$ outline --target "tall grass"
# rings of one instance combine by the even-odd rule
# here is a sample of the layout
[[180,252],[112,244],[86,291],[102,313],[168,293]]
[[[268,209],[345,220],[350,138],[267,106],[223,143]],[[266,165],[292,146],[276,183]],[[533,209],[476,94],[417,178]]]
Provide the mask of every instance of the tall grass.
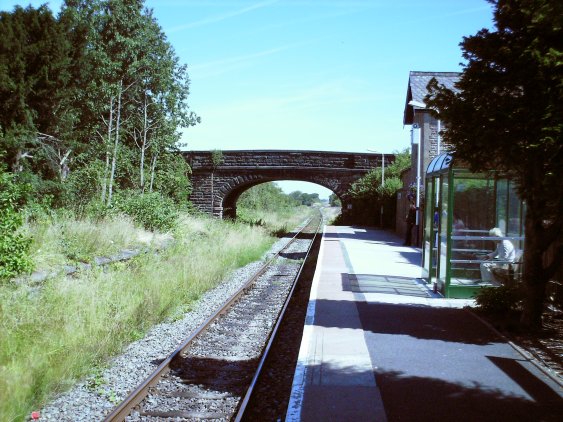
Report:
[[[198,298],[207,290],[215,286],[233,269],[260,258],[275,240],[261,227],[184,215],[179,220],[174,235],[175,241],[172,246],[158,254],[145,254],[125,263],[113,264],[104,270],[96,269],[82,272],[75,278],[60,277],[48,280],[42,286],[4,284],[0,289],[0,421],[24,420],[31,410],[39,407],[56,393],[66,389],[74,382],[117,353],[128,343],[136,339],[151,326],[176,312]],[[88,256],[107,253],[140,242],[150,236],[131,225],[125,220],[110,220],[98,225],[65,217],[29,228],[34,235],[34,254],[40,266],[57,264],[69,258],[68,239],[74,239],[75,259],[83,259]]]
[[135,226],[131,218],[125,215],[116,215],[97,222],[87,219],[78,219],[70,213],[61,213],[43,217],[35,221],[26,223],[26,228],[33,238],[30,251],[36,270],[51,270],[58,266],[79,262],[87,262],[98,256],[109,256],[127,248],[136,248],[150,245],[162,239],[165,235],[152,233]]

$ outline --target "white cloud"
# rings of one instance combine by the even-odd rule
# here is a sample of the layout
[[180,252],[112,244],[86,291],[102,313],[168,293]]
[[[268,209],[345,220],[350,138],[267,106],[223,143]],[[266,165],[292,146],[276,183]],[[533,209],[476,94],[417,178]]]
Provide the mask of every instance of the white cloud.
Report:
[[192,79],[203,79],[228,73],[235,69],[238,69],[246,67],[252,64],[257,59],[275,54],[292,48],[294,45],[290,44],[285,46],[277,47],[257,52],[231,57],[220,59],[198,64],[194,64],[190,66],[190,75]]
[[245,14],[252,11],[266,7],[278,2],[280,0],[269,0],[257,3],[256,3],[238,10],[233,11],[210,17],[197,21],[174,27],[167,30],[168,33],[178,32],[183,30],[192,28],[199,27],[219,22],[238,16]]

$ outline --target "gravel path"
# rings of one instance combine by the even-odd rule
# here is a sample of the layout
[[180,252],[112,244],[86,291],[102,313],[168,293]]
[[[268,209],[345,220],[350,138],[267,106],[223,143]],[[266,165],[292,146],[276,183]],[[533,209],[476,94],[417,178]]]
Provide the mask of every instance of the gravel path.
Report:
[[[51,402],[40,411],[40,421],[58,421],[88,422],[101,420],[151,373],[155,370],[159,362],[173,352],[182,341],[203,322],[262,266],[263,261],[257,261],[235,271],[214,289],[204,294],[191,311],[185,314],[181,319],[160,324],[152,328],[143,339],[130,344],[122,354],[111,361],[109,367],[99,374],[95,374],[77,383],[74,387]],[[265,255],[264,260],[276,253],[288,242],[290,238],[280,238]]]

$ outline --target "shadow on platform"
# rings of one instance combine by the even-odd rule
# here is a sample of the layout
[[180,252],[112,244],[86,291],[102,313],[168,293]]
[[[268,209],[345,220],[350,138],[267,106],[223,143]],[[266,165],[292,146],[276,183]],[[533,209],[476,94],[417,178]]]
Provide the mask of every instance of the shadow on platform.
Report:
[[[413,338],[470,344],[483,345],[493,343],[507,343],[484,325],[475,323],[475,318],[463,309],[445,308],[438,308],[424,305],[406,304],[371,303],[361,302],[324,300],[316,300],[316,314],[314,325],[330,328],[359,329],[375,333],[411,336]],[[341,315],[348,313],[353,314],[359,312],[360,320],[355,320],[351,318],[343,319]],[[358,321],[354,323],[345,325],[342,321]]]

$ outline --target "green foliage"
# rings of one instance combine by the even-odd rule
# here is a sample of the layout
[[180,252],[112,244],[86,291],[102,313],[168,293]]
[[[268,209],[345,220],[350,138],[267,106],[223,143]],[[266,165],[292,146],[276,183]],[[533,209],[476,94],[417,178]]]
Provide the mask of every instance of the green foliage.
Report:
[[72,77],[69,70],[72,49],[63,26],[53,15],[47,6],[43,5],[37,9],[30,7],[24,8],[16,6],[12,12],[0,12],[0,31],[3,35],[0,41],[0,118],[0,125],[6,130],[6,162],[14,173],[27,169],[45,179],[54,180],[60,177],[62,154],[71,148],[71,143],[62,139],[71,139],[68,135],[75,117],[70,105]]
[[13,182],[13,175],[4,171],[0,166],[0,233],[2,233],[0,240],[0,280],[10,278],[27,271],[31,270],[31,261],[28,253],[31,240],[20,230],[23,223],[22,215],[18,211],[18,206],[24,193],[22,185],[18,185]]
[[71,172],[65,182],[66,203],[73,209],[80,212],[84,207],[92,201],[92,198],[98,198],[101,191],[101,183],[103,175],[103,163],[98,160],[92,160],[91,162]]
[[180,134],[178,129],[200,121],[188,108],[189,80],[186,65],[181,65],[171,45],[149,9],[144,8],[143,1],[109,0],[75,0],[64,2],[61,12],[56,18],[47,6],[22,8],[17,6],[10,12],[0,12],[0,97],[1,158],[14,173],[27,174],[22,178],[32,185],[36,196],[52,195],[54,207],[66,206],[77,209],[106,194],[112,180],[112,191],[122,189],[157,190],[179,202],[185,201],[189,191],[186,165],[171,157]]
[[329,205],[332,207],[341,207],[341,202],[337,195],[333,193],[329,197]]
[[294,199],[295,203],[307,206],[311,206],[316,203],[321,203],[318,193],[306,193],[299,191],[294,191],[289,194],[289,197]]
[[237,202],[237,220],[254,226],[255,225],[265,227],[272,235],[276,236],[287,233],[288,228],[297,225],[302,217],[303,211],[300,210],[300,203],[296,202],[291,196],[284,193],[281,188],[274,183],[265,183],[254,186],[241,194]]
[[211,153],[212,164],[214,168],[215,168],[222,164],[224,160],[223,154],[221,150],[213,150]]
[[55,211],[53,207],[53,196],[49,195],[44,196],[39,198],[32,198],[27,202],[23,211],[25,218],[26,223],[39,221],[44,220],[48,220]]
[[[41,289],[30,290],[28,285],[0,285],[0,320],[2,324],[0,331],[0,389],[2,396],[0,403],[0,421],[21,421],[29,419],[30,411],[39,408],[56,394],[78,380],[83,378],[94,390],[99,390],[105,382],[100,376],[86,377],[95,368],[101,366],[155,324],[175,315],[177,307],[189,308],[205,291],[218,285],[228,273],[240,266],[259,259],[274,241],[261,229],[208,218],[204,219],[183,215],[174,234],[175,242],[165,253],[144,255],[125,263],[108,266],[103,270],[80,271],[72,281],[65,277],[53,278],[42,284]],[[108,239],[108,232],[114,232],[116,243],[121,243],[117,238],[118,227],[113,225],[108,229],[108,221],[93,227],[88,223],[79,231],[96,239]],[[69,233],[76,225],[88,222],[69,220],[67,226]],[[137,236],[133,231],[125,240],[135,244]],[[112,392],[104,389],[103,393],[111,399]],[[44,251],[46,245],[36,245]]]
[[297,204],[291,197],[285,194],[281,188],[274,183],[264,183],[255,186],[247,190],[241,194],[237,202],[237,208],[242,210],[247,209],[253,210],[274,211],[295,207]]
[[350,193],[354,199],[381,200],[392,197],[396,192],[402,188],[402,183],[400,177],[401,173],[411,165],[410,152],[406,148],[404,151],[395,153],[395,161],[385,168],[384,179],[384,185],[382,185],[382,171],[381,167],[370,170],[367,174],[352,185]]
[[350,192],[353,198],[379,198],[379,194],[376,189],[381,186],[382,175],[381,168],[371,170],[364,176],[359,180],[353,183]]
[[155,190],[164,196],[172,198],[178,204],[185,204],[191,192],[191,184],[189,178],[191,170],[185,159],[181,155],[170,153],[166,153],[161,160],[160,167],[156,174],[155,181]]
[[507,286],[509,285],[502,285],[502,286],[491,288],[484,288],[478,291],[475,297],[477,305],[484,311],[488,313],[500,315],[507,314],[512,311],[515,311],[521,309],[521,305],[524,294],[521,285]]
[[376,188],[376,193],[377,191],[378,196],[385,198],[392,197],[399,190],[403,187],[401,179],[392,175],[391,177],[385,179],[385,185],[381,185]]
[[563,67],[560,62],[563,55],[563,27],[561,20],[563,4],[549,0],[497,0],[492,2],[496,7],[494,15],[496,31],[483,29],[473,36],[465,37],[461,45],[466,63],[454,93],[434,81],[430,83],[426,103],[435,110],[448,127],[443,138],[453,145],[457,156],[468,162],[475,171],[499,170],[518,180],[523,200],[536,199],[539,194],[546,203],[543,210],[560,216],[563,209],[560,200],[563,194],[563,152],[561,148],[561,137],[563,130]]
[[176,206],[170,198],[164,197],[157,193],[150,193],[140,194],[135,191],[124,191],[118,195],[118,197],[114,203],[115,208],[133,218],[133,220],[148,230],[168,231],[174,228],[178,215],[178,211]]

